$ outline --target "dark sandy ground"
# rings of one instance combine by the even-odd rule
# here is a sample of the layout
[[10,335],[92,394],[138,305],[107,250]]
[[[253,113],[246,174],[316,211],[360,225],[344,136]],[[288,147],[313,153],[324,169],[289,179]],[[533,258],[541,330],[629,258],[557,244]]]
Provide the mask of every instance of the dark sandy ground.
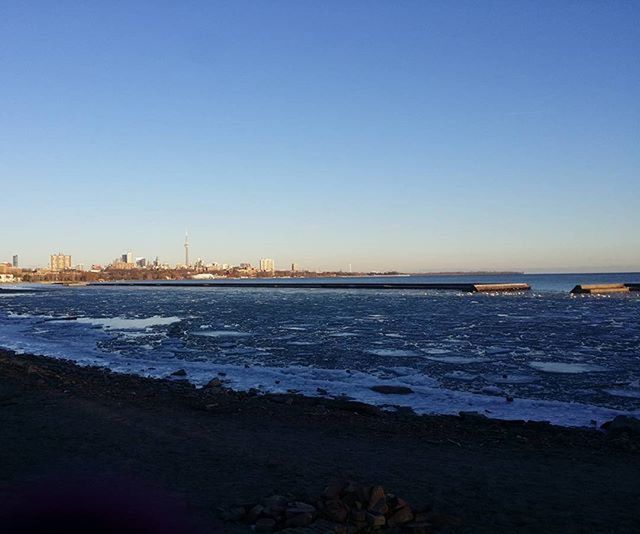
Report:
[[152,515],[148,522],[161,521],[166,531],[187,531],[186,521],[198,532],[247,532],[247,526],[222,523],[217,507],[256,501],[273,493],[291,493],[298,496],[318,495],[332,478],[347,478],[357,482],[381,484],[415,506],[432,505],[436,511],[459,519],[459,524],[444,528],[450,532],[640,532],[640,441],[624,434],[614,438],[598,430],[560,428],[543,424],[510,423],[469,417],[417,416],[410,413],[389,414],[361,404],[293,396],[256,396],[219,389],[198,390],[181,381],[144,379],[36,356],[22,356],[0,351],[0,505],[3,521],[16,506],[32,510],[56,495],[71,499],[80,494],[95,501],[137,502]]

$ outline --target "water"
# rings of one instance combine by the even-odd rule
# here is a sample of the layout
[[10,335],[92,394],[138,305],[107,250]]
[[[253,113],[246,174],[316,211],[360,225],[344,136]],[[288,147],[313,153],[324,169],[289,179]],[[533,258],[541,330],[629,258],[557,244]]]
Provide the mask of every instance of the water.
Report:
[[[187,370],[189,379],[200,386],[221,372],[232,388],[284,392],[292,389],[317,396],[319,389],[379,405],[410,406],[420,413],[456,413],[461,410],[476,410],[499,418],[548,420],[559,424],[589,426],[592,420],[601,422],[619,413],[640,414],[640,294],[597,296],[570,296],[567,291],[578,283],[640,281],[639,274],[609,275],[529,275],[450,277],[400,277],[388,279],[397,282],[528,281],[535,290],[516,294],[475,294],[411,290],[350,290],[177,287],[48,287],[43,293],[4,295],[0,299],[0,346],[24,352],[39,353],[151,376],[166,376],[180,367]],[[375,384],[404,385],[415,391],[409,395],[383,395],[369,390]],[[60,320],[73,315],[77,320]]]

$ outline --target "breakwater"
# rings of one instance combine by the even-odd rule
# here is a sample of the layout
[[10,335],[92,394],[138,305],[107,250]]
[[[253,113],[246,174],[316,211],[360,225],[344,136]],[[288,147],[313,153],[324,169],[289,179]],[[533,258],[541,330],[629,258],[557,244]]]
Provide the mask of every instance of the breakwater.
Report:
[[571,291],[572,294],[597,294],[620,293],[626,293],[632,291],[640,291],[640,283],[607,283],[605,284],[580,284],[575,286]]
[[365,289],[388,290],[443,290],[467,292],[507,292],[526,291],[530,290],[530,285],[526,283],[394,283],[372,282],[306,282],[288,281],[284,282],[270,281],[266,282],[216,281],[189,282],[172,281],[160,282],[154,281],[153,283],[137,282],[115,282],[93,283],[88,285],[140,287],[205,287],[228,288],[254,288],[341,289]]

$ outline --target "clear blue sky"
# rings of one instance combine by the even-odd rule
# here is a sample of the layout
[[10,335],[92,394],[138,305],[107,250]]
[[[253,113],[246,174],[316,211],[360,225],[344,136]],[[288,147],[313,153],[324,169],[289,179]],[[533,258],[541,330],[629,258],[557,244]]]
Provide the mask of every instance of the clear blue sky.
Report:
[[72,253],[74,263],[106,262],[124,251],[172,262],[181,260],[185,227],[191,235],[192,257],[232,263],[272,256],[280,267],[294,261],[311,268],[434,270],[453,269],[640,270],[640,3],[608,1],[412,1],[114,1],[0,2],[0,168],[2,207],[0,253],[2,261],[19,252],[23,264],[45,264],[51,252]]

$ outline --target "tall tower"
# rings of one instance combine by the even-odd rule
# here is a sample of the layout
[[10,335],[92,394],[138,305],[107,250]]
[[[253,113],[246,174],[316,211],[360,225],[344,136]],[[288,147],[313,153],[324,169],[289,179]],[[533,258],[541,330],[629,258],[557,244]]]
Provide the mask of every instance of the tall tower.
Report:
[[184,244],[185,252],[185,264],[188,268],[189,264],[189,247],[188,234],[189,233],[185,232],[185,240]]

